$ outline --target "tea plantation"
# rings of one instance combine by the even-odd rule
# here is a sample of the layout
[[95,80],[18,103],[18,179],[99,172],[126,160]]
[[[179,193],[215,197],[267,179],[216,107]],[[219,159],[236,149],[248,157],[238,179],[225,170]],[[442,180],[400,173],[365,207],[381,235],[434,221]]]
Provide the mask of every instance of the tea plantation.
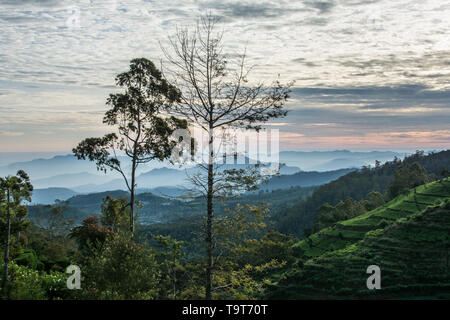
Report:
[[[349,220],[343,221],[310,236],[294,245],[298,255],[297,261],[289,271],[277,276],[267,295],[271,299],[281,298],[286,299],[362,299],[409,299],[424,298],[437,299],[441,298],[450,299],[450,181],[445,179],[420,186],[374,210]],[[370,275],[365,272],[370,265],[378,265],[381,271],[381,289],[368,290],[366,283],[367,279]]]

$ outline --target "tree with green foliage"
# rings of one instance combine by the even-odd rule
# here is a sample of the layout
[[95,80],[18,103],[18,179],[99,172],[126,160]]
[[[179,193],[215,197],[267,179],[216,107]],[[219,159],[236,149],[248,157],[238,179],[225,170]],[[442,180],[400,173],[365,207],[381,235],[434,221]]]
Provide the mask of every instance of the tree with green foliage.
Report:
[[65,216],[64,212],[68,207],[65,201],[56,200],[54,205],[46,205],[41,207],[37,207],[36,212],[34,215],[33,220],[34,224],[38,227],[46,230],[51,239],[61,238],[69,234],[75,222],[73,218]]
[[[88,138],[79,143],[73,150],[78,159],[87,159],[96,163],[97,169],[106,172],[108,168],[121,174],[130,193],[130,231],[134,232],[136,176],[136,171],[139,165],[154,160],[162,161],[170,156],[173,148],[177,142],[170,138],[173,132],[179,128],[187,129],[187,122],[173,117],[164,117],[162,113],[176,101],[180,100],[180,91],[164,79],[161,73],[150,60],[139,58],[131,61],[130,70],[120,74],[116,78],[117,85],[125,89],[124,93],[110,94],[106,104],[111,107],[105,114],[102,122],[111,126],[116,126],[118,133],[110,133],[100,138]],[[131,173],[127,172],[119,159],[119,151],[131,160]]]
[[319,216],[317,221],[314,225],[314,233],[322,229],[332,225],[339,221],[349,219],[361,215],[367,211],[366,206],[367,200],[355,201],[350,197],[349,197],[343,201],[341,201],[335,206],[331,206],[330,204],[326,203],[321,206],[318,211]]
[[292,246],[299,240],[292,236],[283,234],[273,230],[267,230],[261,238],[246,239],[243,243],[239,244],[235,252],[237,261],[241,265],[251,264],[252,265],[263,265],[270,261],[275,260],[280,263],[285,264],[291,264],[295,259],[295,248]]
[[450,170],[449,170],[445,168],[441,171],[441,175],[443,178],[447,178],[450,177]]
[[101,210],[102,214],[100,218],[100,221],[102,225],[114,232],[125,232],[130,229],[128,227],[130,224],[130,208],[128,205],[128,200],[125,198],[120,198],[116,199],[108,195],[103,201],[101,206]]
[[101,247],[108,238],[115,234],[109,229],[103,226],[99,225],[99,220],[97,216],[92,216],[82,220],[82,226],[74,227],[70,233],[70,237],[76,240],[78,244],[80,249],[85,255],[89,255],[92,251],[97,249]]
[[158,266],[154,251],[147,247],[133,241],[127,236],[123,234],[118,234],[107,238],[101,247],[97,247],[89,258],[84,260],[80,266],[83,271],[83,286],[80,293],[81,299],[106,299],[108,300],[117,299],[121,300],[126,299],[144,299],[153,300],[159,297],[160,286],[158,282]]
[[33,190],[33,187],[28,176],[25,171],[19,170],[15,176],[9,176],[4,178],[0,178],[0,201],[1,227],[4,231],[5,239],[4,260],[2,288],[6,289],[8,278],[8,271],[10,256],[11,232],[19,232],[28,226],[29,222],[24,220],[28,212],[26,206],[22,205],[22,201],[31,201],[31,194]]
[[177,276],[180,272],[183,272],[184,268],[181,260],[182,256],[182,248],[186,243],[183,241],[178,241],[168,236],[156,235],[151,238],[157,243],[156,258],[158,265],[160,277],[159,282],[160,292],[159,294],[161,299],[168,299],[166,298],[176,299],[181,288],[176,288],[180,282]]
[[426,170],[417,162],[412,163],[411,165],[406,162],[403,162],[395,173],[394,178],[388,188],[387,193],[388,198],[392,199],[399,195],[409,191],[412,188],[419,186],[428,182],[431,180]]
[[383,205],[386,201],[384,195],[379,192],[375,191],[371,191],[367,196],[365,206],[368,212],[369,211],[374,210],[374,209]]
[[[268,216],[268,208],[263,202],[256,205],[247,204],[243,205],[238,204],[234,209],[228,209],[228,214],[216,218],[214,227],[215,231],[215,253],[213,262],[214,268],[212,294],[212,298],[223,299],[253,299],[257,298],[263,289],[264,284],[263,277],[269,273],[282,267],[287,261],[278,260],[279,256],[273,252],[264,257],[267,252],[261,251],[253,252],[250,248],[260,248],[265,245],[269,245],[270,241],[267,237],[263,237],[263,240],[258,240],[264,235],[264,230],[267,226],[265,222]],[[277,253],[282,255],[282,251]]]
[[56,200],[54,205],[45,205],[34,208],[34,213],[31,226],[26,230],[26,236],[29,241],[27,247],[31,250],[35,251],[40,263],[43,263],[45,270],[63,271],[73,260],[76,254],[77,250],[76,242],[69,237],[75,223],[74,219],[64,214],[68,207],[65,201]]
[[[247,68],[245,55],[226,55],[223,51],[222,33],[216,32],[217,18],[209,14],[200,19],[195,31],[191,33],[187,30],[180,30],[171,41],[173,53],[164,50],[170,65],[166,72],[173,78],[173,82],[181,91],[180,99],[173,106],[172,113],[184,117],[204,131],[208,137],[208,162],[200,165],[204,174],[193,179],[206,198],[206,234],[205,238],[206,254],[206,279],[205,296],[207,300],[212,298],[213,281],[214,231],[214,201],[218,190],[223,190],[221,182],[227,179],[227,174],[219,171],[214,163],[217,156],[213,148],[216,133],[223,129],[230,128],[261,129],[260,124],[274,118],[284,117],[287,113],[283,106],[289,96],[290,85],[283,85],[277,81],[270,85],[260,83],[253,85],[248,80],[249,73],[251,68]],[[230,172],[231,175],[244,174],[246,172]],[[229,180],[225,184],[230,185]]]
[[318,219],[315,223],[313,229],[308,230],[308,232],[303,235],[307,237],[313,232],[317,232],[340,221],[349,219],[360,215],[368,211],[370,211],[386,203],[384,197],[380,192],[372,191],[367,194],[366,198],[359,201],[356,201],[349,197],[333,206],[328,203],[324,203],[318,210]]

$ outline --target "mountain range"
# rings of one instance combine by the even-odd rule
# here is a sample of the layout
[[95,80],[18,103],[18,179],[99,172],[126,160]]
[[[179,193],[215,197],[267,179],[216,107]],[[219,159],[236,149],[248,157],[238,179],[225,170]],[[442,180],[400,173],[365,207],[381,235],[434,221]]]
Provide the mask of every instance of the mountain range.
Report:
[[[54,188],[68,188],[77,193],[88,193],[119,189],[126,190],[126,186],[118,172],[108,171],[106,175],[98,171],[94,163],[84,160],[78,160],[74,155],[58,155],[53,157],[36,159],[30,161],[16,162],[0,166],[0,176],[14,174],[20,169],[25,170],[29,175],[33,184],[37,189]],[[377,151],[369,152],[353,152],[345,150],[337,150],[335,151],[315,151],[311,152],[295,151],[282,151],[279,155],[279,162],[285,164],[280,171],[280,175],[291,175],[303,171],[313,171],[322,172],[350,168],[357,168],[374,164],[376,160],[384,162],[403,155],[392,151],[381,152]],[[137,179],[138,189],[152,189],[158,187],[171,187],[186,185],[186,174],[191,175],[197,172],[196,167],[189,167],[182,169],[166,161],[164,162],[153,162],[139,167]],[[245,157],[239,157],[236,164],[229,163],[223,164],[223,169],[238,168],[246,167],[250,161]],[[126,157],[120,157],[126,171]],[[276,183],[281,184],[291,178],[283,178]],[[275,188],[276,182],[272,182]]]
[[[124,182],[120,179],[115,179],[100,185],[84,185],[70,188],[71,183],[70,178],[73,174],[64,175],[69,180],[60,180],[63,182],[67,181],[64,187],[52,187],[38,188],[33,191],[31,204],[51,204],[57,200],[66,200],[76,195],[103,193],[112,190],[120,190],[124,191]],[[173,186],[170,184],[176,182],[182,184],[186,178],[184,171],[174,169],[161,168],[152,170],[139,176],[137,180],[138,186],[142,186],[158,183],[163,184],[153,188],[137,188],[137,194],[148,193],[167,198],[179,198],[187,193],[186,189],[181,187]],[[338,170],[323,172],[299,172],[292,174],[281,175],[270,178],[268,182],[261,185],[259,190],[255,192],[288,189],[294,187],[307,187],[320,186],[338,178],[356,169],[342,169]],[[45,185],[57,185],[58,181],[54,177],[45,179]],[[87,173],[83,173],[81,177],[90,176],[91,174]],[[79,181],[75,173],[74,181]],[[287,173],[294,169],[288,167]],[[193,171],[192,168],[190,173],[191,175]],[[40,181],[38,186],[42,185]],[[163,185],[166,181],[167,185]]]
[[407,153],[402,153],[389,151],[354,152],[347,150],[335,150],[333,151],[281,151],[279,155],[280,161],[281,162],[291,166],[296,166],[300,168],[304,171],[325,171],[336,170],[346,168],[360,168],[363,166],[374,166],[376,159],[382,163],[392,160],[396,157],[401,158],[405,157]]

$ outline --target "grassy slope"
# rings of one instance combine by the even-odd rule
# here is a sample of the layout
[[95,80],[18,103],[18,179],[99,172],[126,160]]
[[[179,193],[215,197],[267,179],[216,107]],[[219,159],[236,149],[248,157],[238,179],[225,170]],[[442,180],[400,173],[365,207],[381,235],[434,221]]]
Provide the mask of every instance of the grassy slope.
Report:
[[[336,205],[340,201],[350,197],[358,201],[365,198],[369,192],[376,191],[383,193],[386,191],[402,161],[392,161],[371,169],[365,168],[355,171],[343,176],[336,180],[321,186],[317,188],[310,198],[305,201],[299,201],[293,202],[290,208],[280,210],[273,215],[273,219],[276,223],[276,229],[280,232],[297,236],[302,238],[305,228],[311,228],[317,220],[318,215],[317,211],[320,206],[326,202],[332,205]],[[429,174],[435,174],[438,178],[444,168],[450,169],[450,150],[424,155],[417,153],[404,159],[403,162],[410,165],[416,161],[425,168]]]
[[[340,222],[315,234],[299,242],[295,246],[299,253],[299,258],[295,267],[289,272],[282,275],[277,285],[270,290],[269,297],[274,298],[327,298],[375,296],[379,298],[400,297],[410,297],[419,295],[432,296],[444,292],[450,293],[450,270],[448,264],[450,224],[450,208],[433,207],[450,198],[450,182],[448,179],[442,183],[436,182],[421,186],[407,194],[398,197],[383,206],[352,219]],[[366,268],[373,263],[381,268],[382,290],[369,291],[366,287]]]

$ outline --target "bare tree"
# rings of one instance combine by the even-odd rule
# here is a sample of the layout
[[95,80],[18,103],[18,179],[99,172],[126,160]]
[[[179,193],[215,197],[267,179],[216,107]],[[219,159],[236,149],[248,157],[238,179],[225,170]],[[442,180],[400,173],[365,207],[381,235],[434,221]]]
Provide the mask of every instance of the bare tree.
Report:
[[207,205],[206,228],[206,299],[212,299],[212,285],[214,240],[213,221],[214,217],[213,198],[222,191],[247,183],[252,184],[255,179],[246,180],[237,178],[244,172],[222,172],[218,176],[214,168],[214,130],[233,127],[259,130],[261,123],[273,118],[284,117],[287,113],[283,106],[289,96],[291,84],[283,86],[278,80],[266,86],[262,83],[250,85],[248,79],[251,68],[246,67],[246,53],[236,57],[232,55],[228,56],[223,53],[223,32],[216,32],[218,19],[210,14],[200,18],[194,33],[187,30],[178,30],[174,39],[170,39],[171,48],[170,52],[163,48],[164,53],[169,62],[166,72],[171,78],[171,82],[182,92],[178,103],[173,106],[173,113],[184,118],[203,129],[209,137],[208,152],[208,163],[202,166],[206,172],[203,178],[199,176],[194,177],[194,184],[203,188],[206,198]]

